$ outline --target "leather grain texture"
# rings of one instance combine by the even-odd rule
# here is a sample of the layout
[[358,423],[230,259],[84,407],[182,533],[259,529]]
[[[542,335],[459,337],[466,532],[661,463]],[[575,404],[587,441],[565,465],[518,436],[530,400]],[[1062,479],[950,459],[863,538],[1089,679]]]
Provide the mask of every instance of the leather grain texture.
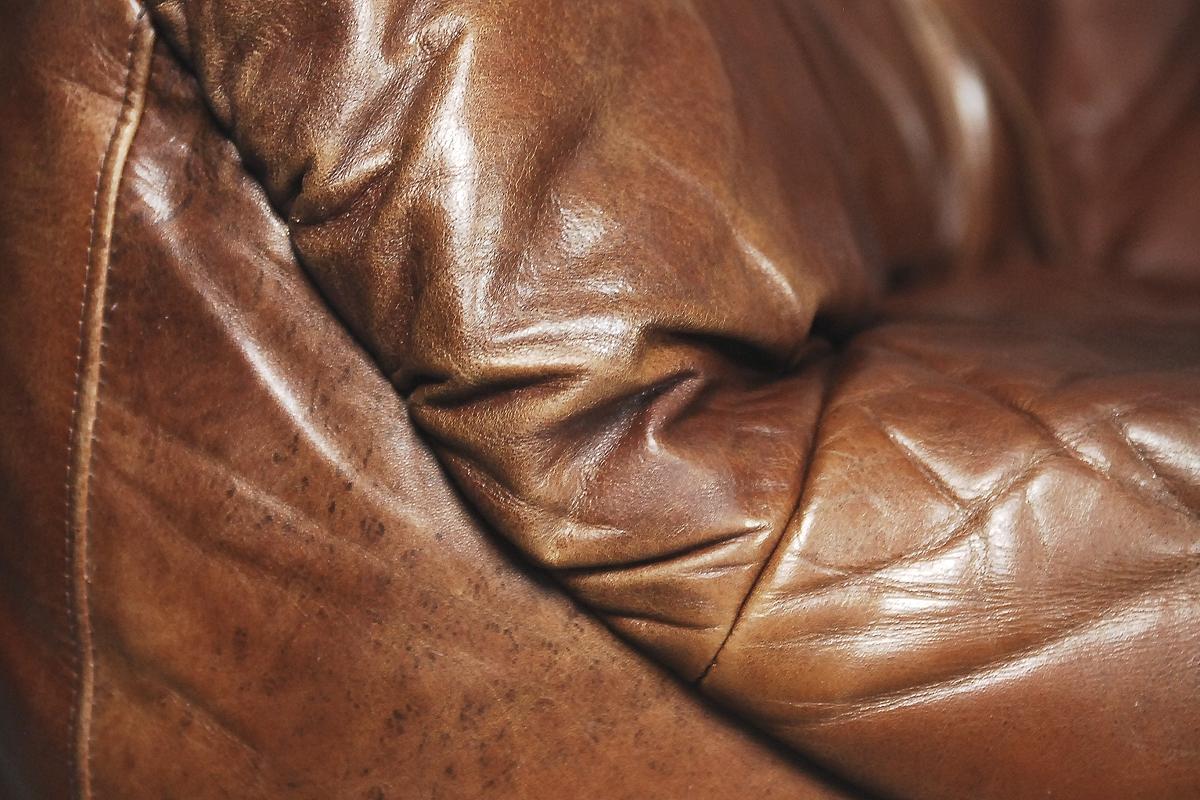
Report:
[[112,185],[114,143],[121,132],[136,12],[119,3],[80,2],[69,7],[6,3],[0,34],[0,115],[4,121],[4,144],[0,151],[4,187],[0,198],[0,414],[0,793],[7,797],[68,797],[77,776],[78,695],[83,665],[78,633],[71,489],[83,360],[84,313],[103,187]]
[[[1200,184],[1189,157],[1200,76],[1194,1],[1013,4],[1009,14],[972,0],[774,0],[752,6],[720,0],[330,0],[166,0],[147,9],[82,3],[75,18],[23,10],[0,63],[9,79],[0,250],[11,288],[1,299],[0,790],[6,797],[618,797],[1189,798],[1200,783],[1200,268],[1193,243]],[[1135,54],[1120,75],[1103,54],[1121,45]]]
[[[842,793],[700,704],[551,589],[531,582],[462,505],[413,431],[402,401],[325,307],[296,263],[283,228],[168,52],[156,55],[147,109],[130,159],[114,256],[104,394],[97,433],[91,565],[97,649],[96,753],[93,764],[96,797],[559,797],[567,784],[586,796],[635,798],[652,785],[669,795],[839,798]],[[312,372],[311,364],[337,365],[332,373]]]

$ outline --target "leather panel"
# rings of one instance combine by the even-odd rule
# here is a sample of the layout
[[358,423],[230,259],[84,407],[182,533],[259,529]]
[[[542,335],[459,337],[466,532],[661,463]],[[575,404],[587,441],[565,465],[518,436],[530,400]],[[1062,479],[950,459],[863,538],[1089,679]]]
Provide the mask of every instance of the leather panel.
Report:
[[170,55],[160,51],[118,208],[93,471],[91,543],[91,604],[96,650],[93,779],[95,797],[561,797],[566,785],[583,796],[641,797],[649,785],[662,797],[839,797],[847,795],[715,713],[525,569],[464,508],[410,423],[403,401],[320,300],[295,261],[284,229]]
[[0,795],[13,800],[67,796],[75,773],[78,681],[81,656],[77,622],[69,495],[75,477],[71,467],[81,360],[81,317],[92,248],[101,173],[122,111],[136,11],[123,3],[85,2],[69,4],[5,4],[0,36],[0,107],[4,143],[0,150],[0,279],[0,461]]

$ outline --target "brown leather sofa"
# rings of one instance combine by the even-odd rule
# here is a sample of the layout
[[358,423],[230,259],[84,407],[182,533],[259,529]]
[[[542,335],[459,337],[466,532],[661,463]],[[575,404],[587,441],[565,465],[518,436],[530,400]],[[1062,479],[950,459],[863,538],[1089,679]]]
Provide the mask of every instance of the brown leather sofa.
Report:
[[1200,798],[1200,4],[1192,0],[221,0],[8,2],[0,39],[0,798],[33,798],[912,798]]

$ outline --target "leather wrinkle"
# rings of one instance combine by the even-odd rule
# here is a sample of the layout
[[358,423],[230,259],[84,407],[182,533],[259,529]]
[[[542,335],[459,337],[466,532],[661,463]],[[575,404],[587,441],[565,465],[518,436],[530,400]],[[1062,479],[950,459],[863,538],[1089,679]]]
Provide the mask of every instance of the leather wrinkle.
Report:
[[[1002,481],[991,483],[985,496],[973,499],[962,497],[934,471],[926,461],[906,443],[897,430],[868,408],[866,416],[892,444],[900,458],[917,471],[935,492],[958,507],[964,517],[936,533],[938,540],[949,530],[948,540],[937,542],[930,548],[908,553],[905,558],[919,559],[956,542],[964,535],[972,534],[974,526],[1006,498],[1037,477],[1040,469],[1048,462],[1062,455],[1083,467],[1107,485],[1118,487],[1126,494],[1166,510],[1176,511],[1187,523],[1196,521],[1197,511],[1177,495],[1171,484],[1160,475],[1151,458],[1132,440],[1128,430],[1117,421],[1131,409],[1123,407],[1114,408],[1108,416],[1091,420],[1086,426],[1073,429],[1071,438],[1065,438],[1048,421],[1026,406],[974,383],[969,376],[948,374],[929,364],[924,364],[932,373],[956,381],[971,392],[985,396],[993,404],[1018,417],[1052,440],[1055,451],[1041,451],[1042,436],[1031,445],[1028,436],[1021,446],[1033,449],[1036,453]],[[811,431],[794,504],[782,522],[777,535],[760,564],[758,572],[743,595],[724,636],[698,678],[690,682],[698,685],[706,679],[747,615],[748,608],[780,554],[780,548],[795,538],[790,533],[798,516],[804,513],[806,495],[816,490],[812,473],[814,456],[822,445],[822,437],[831,412],[830,399],[836,388],[834,379],[828,376],[821,388],[816,419]],[[1105,425],[1110,425],[1121,438],[1134,458],[1141,462],[1158,481],[1163,491],[1157,495],[1135,478],[1126,479],[1090,459],[1071,442]],[[466,387],[458,397],[451,391],[438,395],[429,404],[441,408],[476,406],[489,400],[486,392],[480,397],[477,390],[486,390],[492,394],[535,393],[540,390],[556,391],[572,381],[585,382],[587,375],[566,371],[558,375],[551,375],[548,384],[540,378],[529,380],[516,379],[511,383],[491,382],[474,387]],[[694,543],[663,555],[614,564],[563,568],[555,570],[554,580],[562,586],[561,579],[587,573],[630,568],[650,570],[670,559],[683,558],[736,541],[742,537],[756,535],[771,527],[768,523],[751,530],[741,530],[704,542]],[[479,515],[447,467],[446,460],[453,459],[470,462],[480,481],[491,481],[514,502],[527,502],[518,490],[500,481],[505,476],[493,474],[472,449],[469,441],[456,448],[454,443],[443,440],[435,449],[437,465],[457,496],[464,497],[473,516]],[[362,340],[354,327],[348,324],[310,270],[305,268],[305,275],[325,306],[368,357],[375,368],[383,372],[385,364]],[[375,191],[394,192],[388,172],[394,169],[397,175],[404,174],[403,168],[385,163],[364,181],[341,207],[348,209],[367,193]],[[485,522],[484,526],[501,547],[538,579],[544,579],[545,566],[498,532],[499,525]],[[578,599],[569,587],[564,587],[574,603],[588,614],[599,613],[601,620],[608,624],[603,615],[635,619],[638,615],[627,609],[606,609],[603,603]],[[1060,628],[1048,642],[1032,645],[1035,649],[1072,636],[1078,630],[1089,627],[1098,619],[1103,622],[1110,609],[1106,607],[1095,612],[1095,617]],[[591,124],[583,121],[579,141],[550,160],[549,168],[552,172],[563,168],[562,163],[572,152],[582,146]],[[392,374],[390,382],[406,411],[410,409],[413,388],[422,380],[415,380],[406,387]],[[209,101],[204,106],[217,129],[230,141],[241,157],[241,148],[214,112]],[[536,219],[541,219],[546,209],[552,181],[545,178],[535,182],[545,192],[537,204]],[[540,507],[540,511],[575,517],[582,511],[578,508],[554,509],[539,500],[532,504]],[[292,219],[290,210],[286,215],[271,201],[274,215],[289,225],[303,226],[308,223]],[[909,696],[931,686],[940,686],[947,681],[940,680],[908,688],[895,695]],[[1005,664],[1025,657],[1026,649],[1009,652],[994,663]],[[842,349],[834,348],[829,358],[835,362],[832,372],[844,367]],[[258,185],[264,186],[264,180],[251,164],[243,160],[243,167]],[[792,370],[807,367],[803,359],[798,357],[781,375],[796,377]],[[174,53],[181,69],[196,78],[188,59]],[[636,417],[649,406],[645,403],[629,412],[628,426],[636,424]],[[644,392],[651,402],[660,394],[678,386],[678,381],[655,394],[652,386]],[[297,180],[301,182],[314,166],[307,163],[297,172]],[[733,226],[734,222],[718,201],[716,209],[726,214],[725,225]],[[80,370],[77,374],[75,405],[79,404]],[[418,426],[423,441],[428,442],[431,435]],[[834,715],[827,720],[831,723],[845,720],[845,716]],[[1178,576],[1181,581],[1195,572],[1194,567]],[[300,263],[304,263],[293,241],[293,252]],[[75,439],[75,412],[72,416],[72,440]],[[376,214],[383,213],[384,203],[375,205]],[[614,630],[626,643],[632,638]],[[372,227],[380,223],[376,216],[368,222]],[[580,414],[600,413],[590,407]],[[1153,591],[1160,585],[1154,582],[1145,592]],[[639,398],[626,398],[635,407]],[[568,425],[574,420],[559,420],[560,425]],[[97,191],[104,171],[103,165],[97,183]],[[821,585],[817,591],[827,591],[829,587]],[[668,622],[674,625],[686,627],[686,623]],[[390,185],[377,189],[377,182]],[[613,442],[620,441],[621,436],[613,436]],[[744,564],[726,565],[736,569]],[[460,42],[461,29],[454,39]],[[175,44],[172,40],[169,48],[174,52]],[[897,562],[884,561],[884,567]],[[292,187],[284,190],[291,197]],[[722,199],[714,195],[710,200],[717,201]],[[885,692],[874,697],[889,697]],[[987,669],[989,664],[974,669]],[[91,213],[96,214],[96,202]],[[764,350],[769,360],[772,354]],[[73,584],[68,580],[68,592]],[[83,348],[82,334],[79,348]],[[664,622],[663,618],[650,621]]]
[[1147,455],[1143,447],[1133,442],[1126,426],[1122,424],[1122,420],[1128,415],[1128,410],[1116,410],[1110,415],[1109,420],[1129,449],[1157,480],[1167,494],[1177,505],[1181,513],[1189,514],[1200,520],[1200,507],[1193,507],[1184,499],[1179,496],[1178,490],[1173,481],[1161,475],[1159,470]]
[[[472,503],[439,456],[433,460],[452,493],[461,499],[467,512],[483,530],[488,531],[494,544],[534,582],[561,590],[565,588],[560,578],[540,564],[508,537],[500,535]],[[853,793],[854,800],[902,800],[876,787],[866,786],[801,752],[763,731],[752,727],[748,732],[761,746],[778,753],[834,786]],[[645,655],[637,645],[612,629],[608,621],[591,604],[582,602],[571,592],[563,592],[575,608],[597,621],[655,668],[659,668],[658,664]],[[698,695],[719,716],[743,724],[745,718],[734,709],[721,703],[712,703],[706,696]],[[686,681],[673,671],[667,669],[666,673],[673,683],[695,694],[698,688],[698,681]]]
[[[490,522],[482,518],[454,479],[445,469],[442,454],[434,459],[455,496],[463,498],[469,513],[484,529],[489,531],[495,544],[532,580],[565,588],[559,578],[548,571],[541,565],[531,560],[528,554],[507,538],[498,534]],[[785,753],[787,759],[802,765],[808,770],[835,786],[840,786],[864,800],[892,800],[891,796],[882,793],[877,789],[869,789],[856,782],[852,782],[845,776],[830,770],[827,766],[813,761],[762,732],[751,730],[751,736],[763,746],[773,751]],[[609,621],[598,613],[603,611],[579,600],[568,590],[572,604],[583,613],[597,620],[608,629],[612,630]],[[192,71],[190,63],[176,52],[173,37],[161,36],[177,65],[193,78],[197,77]],[[342,314],[329,300],[323,288],[309,276],[309,283],[322,299],[329,314],[342,321]],[[241,154],[241,148],[220,120],[205,103],[205,110],[214,125]],[[753,533],[740,531],[719,540],[700,544],[691,549],[696,551],[717,546]],[[356,331],[343,321],[342,327],[363,352],[370,353],[370,349],[362,340]],[[740,721],[742,717],[731,709],[727,709],[720,704],[706,703],[720,716],[730,716]],[[394,380],[395,376],[387,375],[388,381],[397,387],[406,408],[415,386],[406,391]],[[672,672],[667,672],[671,679],[679,685],[692,691],[701,681],[685,681]],[[569,152],[581,148],[586,142],[586,136],[580,136],[573,146],[555,162],[560,162],[569,157]],[[271,205],[278,220],[286,223],[291,221],[288,215],[271,200]],[[354,200],[371,192],[371,185],[364,185],[360,192],[344,205],[347,214]],[[250,163],[243,158],[242,163],[248,174],[261,186],[262,179],[252,171]],[[390,170],[403,171],[391,164],[389,168],[381,168],[380,176],[383,180]],[[558,380],[571,380],[577,374],[565,371],[558,376]],[[623,641],[629,644],[640,653],[641,648],[624,636],[613,631]],[[799,359],[812,343],[803,343],[795,358]],[[157,26],[153,6],[147,16],[153,26]],[[454,398],[439,399],[438,404],[454,405]],[[668,334],[675,337],[688,337],[685,333],[672,331]],[[372,353],[372,361],[382,372],[382,366]],[[309,224],[306,220],[298,219],[295,223],[301,226]],[[548,379],[552,383],[556,376],[551,375]],[[620,616],[631,617],[628,613],[623,612]],[[814,321],[814,325],[820,323],[819,319]],[[763,561],[764,570],[768,561]],[[383,209],[380,205],[376,213]],[[783,538],[781,530],[779,541]],[[592,127],[584,124],[585,129]],[[734,629],[731,625],[729,633]]]
[[[871,411],[866,411],[868,418],[875,420],[905,459],[912,463],[936,491],[951,498],[967,514],[944,536],[934,535],[935,544],[895,559],[869,564],[841,575],[833,582],[820,583],[795,596],[796,599],[827,592],[847,583],[858,582],[903,563],[916,563],[954,545],[1007,496],[1036,477],[1043,466],[1059,456],[1065,456],[1104,482],[1116,484],[1124,491],[1147,503],[1180,515],[1188,522],[1200,519],[1195,511],[1182,504],[1178,506],[1148,494],[1144,487],[1116,477],[1083,454],[1034,412],[967,381],[968,389],[1003,410],[1020,417],[1048,438],[1055,451],[1036,457],[1005,482],[974,502],[967,502],[951,490]],[[1111,611],[1111,605],[1096,608],[1093,615],[1064,627],[1042,641],[1035,642],[1000,658],[976,666],[964,675],[941,679],[861,701],[847,700],[846,705],[859,706],[858,710],[830,715],[816,724],[831,725],[869,709],[874,710],[887,709],[900,699],[918,697],[930,689],[967,683],[975,673],[984,672],[1021,660],[1028,655],[1072,637],[1076,632],[1089,628]],[[1170,583],[1184,581],[1200,568],[1200,552],[1196,553],[1192,564],[1182,571],[1177,568],[1141,585],[1133,595],[1118,597],[1117,605],[1122,606]],[[1130,410],[1119,408],[1075,431],[1076,438],[1086,438],[1089,432],[1106,424]],[[929,367],[918,358],[901,350],[886,350],[912,359],[922,367]],[[1118,430],[1126,444],[1141,459],[1141,455],[1122,430]]]
[[106,642],[114,656],[128,667],[134,667],[147,673],[152,680],[195,714],[193,721],[207,732],[233,744],[248,755],[251,762],[256,762],[263,755],[246,734],[240,731],[237,723],[227,718],[209,702],[172,676],[158,664],[137,658],[130,653],[126,642],[121,637],[110,637]]
[[[266,178],[237,138],[212,107],[206,93],[201,92],[201,107],[213,126],[237,153],[241,169],[261,189],[276,220],[286,227],[302,228],[316,224],[316,220],[296,216],[291,208],[282,206],[268,189]],[[184,53],[179,51],[176,38],[164,33],[162,24],[157,18],[164,8],[180,4],[183,0],[146,0],[145,5],[139,5],[177,67],[203,88],[204,82]],[[387,163],[379,166],[372,176],[332,211],[333,217],[351,213],[357,202],[378,192],[388,193],[394,190],[391,176],[404,173],[403,163]],[[397,386],[395,375],[388,374],[377,355],[329,298],[327,291],[306,268],[305,273],[309,285],[322,301],[324,309],[341,323],[340,327],[362,352],[366,353],[379,371],[393,386]],[[293,199],[298,195],[301,183],[311,167],[306,164],[297,173],[297,185],[288,187],[285,196]],[[455,32],[446,46],[432,49],[431,60],[459,40],[459,32]],[[375,207],[369,220],[372,226],[379,224],[378,216],[385,210],[381,202]],[[304,261],[296,247],[293,235],[288,237],[294,258],[303,265]],[[407,410],[411,392],[397,391]],[[193,41],[187,45],[195,50],[200,43]],[[428,376],[436,382],[437,376]],[[327,221],[322,213],[321,221]]]
[[[304,227],[315,223],[303,218],[294,218],[291,209],[282,207],[268,190],[265,178],[253,159],[248,157],[242,145],[210,105],[207,95],[202,92],[200,105],[206,117],[237,154],[241,170],[261,189],[275,219],[286,227]],[[165,34],[157,15],[161,13],[161,9],[178,4],[181,0],[135,0],[143,10],[149,25],[164,44],[174,64],[202,88],[204,82],[184,53],[180,52],[176,38]],[[391,381],[393,376],[387,376],[375,355],[353,326],[348,324],[340,310],[329,300],[326,290],[306,271],[307,283],[322,301],[324,309],[341,323],[340,327],[361,351],[369,355],[373,364]],[[395,164],[380,166],[375,177],[364,182],[360,191],[347,200],[341,213],[349,213],[356,201],[381,190],[374,184],[383,183],[386,191],[388,173],[397,171]],[[292,237],[287,237],[294,257],[303,264]],[[307,164],[299,173],[296,180],[302,181],[309,168]],[[289,197],[300,189],[298,185],[289,188]],[[199,43],[190,41],[189,47],[196,48]],[[371,224],[375,224],[379,221],[372,217]],[[383,211],[381,206],[376,208],[376,213]]]
[[[973,684],[979,676],[999,671],[1072,639],[1078,634],[1105,622],[1105,617],[1115,609],[1134,605],[1146,596],[1174,583],[1183,583],[1200,570],[1200,552],[1192,564],[1182,571],[1170,564],[1162,574],[1142,583],[1137,590],[1118,597],[1116,603],[1098,607],[1085,617],[999,657],[968,666],[951,675],[943,675],[925,683],[858,698],[849,698],[833,703],[828,702],[807,704],[811,707],[821,707],[823,712],[820,720],[799,722],[796,727],[829,726],[873,712],[889,710],[921,702],[939,694],[953,692]],[[792,707],[802,707],[806,704],[797,703]]]
[[[395,386],[395,376],[387,374],[378,358],[361,339],[351,326],[345,323],[339,310],[329,300],[319,283],[309,277],[309,284],[322,299],[327,311],[342,322],[342,327],[363,352],[367,353],[378,370]],[[207,103],[203,103],[206,113],[214,126],[235,149],[247,174],[261,187],[266,187],[262,177],[252,169],[252,162],[244,156],[241,145]],[[199,80],[189,61],[176,51],[173,38],[169,36],[160,36],[173,56],[177,66],[194,79]],[[304,218],[294,219],[292,215],[278,206],[269,192],[264,192],[269,199],[271,207],[277,219],[284,224],[294,223],[302,226],[313,224]],[[519,560],[527,563],[527,567],[553,581],[544,570],[526,559],[518,548],[510,545],[504,537],[494,535],[495,539],[504,543],[512,556],[520,555]],[[159,0],[152,3],[146,16],[152,26],[158,29],[158,23],[155,16],[159,8],[173,4],[173,0]],[[460,26],[445,46],[436,48],[431,56],[436,56],[453,47],[456,42],[460,41],[465,28]],[[385,178],[390,174],[404,171],[395,164],[389,164],[379,170],[380,178]],[[397,391],[407,409],[414,388],[406,392]],[[573,374],[566,372],[559,376],[559,380],[570,380]],[[444,402],[446,406],[454,406],[458,400],[452,397]],[[448,474],[447,479],[456,493],[461,492]],[[349,199],[344,211],[349,212],[349,207],[361,194]],[[502,385],[496,388],[497,392],[512,389],[510,385]],[[585,613],[590,613],[584,604],[577,604]],[[436,79],[436,73],[426,75],[425,79]],[[363,186],[362,195],[370,191],[370,186]],[[477,398],[464,398],[463,402],[475,402]],[[298,259],[303,262],[293,245],[293,251]],[[305,170],[300,170],[300,179],[305,174]],[[549,382],[553,382],[555,376],[550,376]],[[191,46],[196,47],[197,43],[192,41]],[[490,531],[492,525],[485,523]],[[536,383],[543,383],[540,377]],[[439,398],[438,406],[443,403]]]
[[[1180,515],[1187,521],[1200,521],[1200,511],[1191,508],[1169,492],[1170,496],[1177,501],[1173,504],[1148,494],[1145,487],[1114,476],[1080,451],[1077,446],[1066,440],[1037,414],[1028,409],[994,393],[968,383],[969,389],[998,407],[1021,418],[1045,435],[1061,454],[1066,456],[1087,469],[1102,480],[1118,485],[1125,491],[1143,501]],[[1112,422],[1108,416],[1094,421],[1077,432],[1080,438],[1100,426]],[[1130,449],[1141,460],[1145,461],[1143,454],[1125,436],[1123,429],[1117,429]],[[901,354],[924,367],[929,366],[913,354],[898,350],[888,350],[893,353]],[[1112,417],[1128,413],[1128,408],[1119,408],[1110,413]],[[922,472],[927,471],[927,467],[921,465]],[[1153,472],[1153,467],[1147,465]]]
[[[969,383],[969,390],[985,398],[1000,409],[1020,417],[1043,433],[1054,450],[1036,456],[1001,484],[992,487],[987,494],[973,501],[967,501],[957,495],[900,441],[888,429],[883,431],[904,458],[909,461],[939,494],[947,495],[965,514],[945,530],[931,536],[933,543],[919,550],[907,553],[897,558],[866,564],[855,570],[845,571],[832,581],[819,583],[808,588],[800,597],[826,593],[848,583],[859,581],[900,564],[915,563],[948,549],[956,544],[1002,500],[1036,477],[1043,466],[1059,456],[1064,456],[1088,470],[1094,476],[1104,481],[1114,483],[1144,501],[1180,515],[1189,522],[1198,516],[1193,511],[1172,505],[1145,493],[1144,488],[1116,478],[1080,453],[1034,413]],[[1076,432],[1081,438],[1110,420],[1106,417],[1093,421]],[[912,355],[898,349],[880,350],[884,352],[903,355],[924,368],[929,366]],[[879,419],[874,413],[867,411],[868,418]],[[887,425],[880,421],[881,429]]]
[[1182,583],[1200,570],[1199,563],[1182,572],[1176,570],[1146,584],[1142,591],[1125,598],[1118,604],[1097,609],[1092,616],[1063,627],[1052,634],[998,658],[969,666],[952,675],[939,676],[936,680],[883,693],[875,693],[864,697],[817,703],[790,703],[789,710],[820,710],[820,718],[815,720],[783,721],[778,723],[781,727],[802,730],[835,726],[844,722],[868,718],[872,714],[906,708],[946,695],[950,695],[976,684],[982,679],[1052,649],[1105,622],[1104,618],[1115,609],[1134,605],[1146,595],[1175,583]]
[[90,233],[83,279],[85,289],[82,295],[68,451],[66,537],[69,626],[77,658],[75,695],[68,727],[70,792],[83,800],[92,798],[90,778],[91,707],[93,699],[95,653],[89,607],[88,530],[94,426],[99,409],[102,378],[105,323],[105,296],[115,204],[129,148],[140,118],[148,74],[149,58],[155,42],[143,9],[137,12],[126,46],[124,89],[96,177],[89,222]]
[[819,412],[813,427],[807,453],[801,465],[803,471],[798,494],[790,512],[781,524],[775,541],[763,560],[755,577],[742,599],[723,639],[701,674],[694,681],[697,686],[701,685],[715,666],[721,653],[729,642],[743,617],[755,591],[774,562],[774,557],[785,540],[794,519],[804,506],[805,497],[809,489],[809,474],[820,439],[822,424],[828,409],[828,400],[834,393],[838,376],[846,366],[837,362],[835,349],[828,357],[834,362],[826,367],[825,380],[820,401],[818,405]]
[[935,531],[931,537],[934,542],[923,548],[894,559],[869,563],[855,569],[843,570],[835,579],[809,587],[807,591],[796,595],[796,599],[823,594],[879,574],[897,565],[917,563],[926,558],[947,551],[973,532],[972,528],[990,512],[995,504],[1036,477],[1039,469],[1053,456],[1043,455],[1028,464],[1016,474],[992,489],[984,496],[966,508],[964,517],[943,530]]
[[[505,536],[500,536],[489,521],[483,518],[463,492],[457,481],[446,471],[443,453],[438,453],[434,459],[449,485],[452,492],[462,498],[471,516],[478,520],[482,526],[491,533],[493,541],[517,564],[521,566],[524,573],[536,581],[556,585],[560,588],[566,589],[561,579],[532,559]],[[865,788],[856,783],[851,784],[844,775],[837,774],[823,765],[811,761],[803,755],[762,733],[754,732],[755,739],[772,750],[786,750],[788,758],[805,764],[806,768],[820,774],[823,779],[839,786],[853,786],[854,793],[866,800],[889,800],[887,796]],[[352,326],[348,325],[323,289],[306,270],[308,282],[323,302],[326,309],[334,318],[341,321],[342,328],[361,350],[368,354],[374,366],[388,378],[390,384],[396,386],[395,375],[386,374],[378,358],[354,330]],[[252,169],[252,163],[242,155],[242,147],[207,102],[203,102],[205,113],[216,128],[239,155],[242,166],[253,181],[265,190],[263,178]],[[588,603],[578,600],[571,591],[565,591],[572,603],[585,614],[597,619],[616,636],[632,646],[634,650],[640,652],[641,648],[616,631],[612,631],[610,621],[600,614],[601,610]],[[190,62],[176,50],[173,36],[160,36],[161,40],[167,43],[167,50],[172,54],[175,65],[194,79],[199,79]],[[710,541],[694,547],[696,552],[706,548],[718,546],[754,533],[754,531],[738,531],[737,534],[721,537],[720,541]],[[270,192],[264,192],[278,221],[287,224],[292,222],[293,214],[279,207]],[[164,0],[156,4],[152,4],[145,15],[153,29],[158,30],[158,22],[156,12],[158,7],[169,5],[172,0]],[[669,673],[673,681],[690,691],[700,684],[699,680],[685,681],[673,673]],[[796,359],[811,351],[812,343],[803,342],[798,345]],[[409,399],[416,387],[406,392],[398,391],[405,409],[409,408]],[[380,170],[380,176],[385,180],[389,172],[399,175],[404,171],[393,164],[390,169]],[[551,384],[555,380],[570,380],[575,376],[568,372],[550,376]],[[577,142],[568,150],[578,150],[586,141],[586,137],[578,137]],[[737,716],[735,711],[722,709],[719,703],[713,708],[721,714],[730,714]],[[687,338],[692,336],[685,332],[671,331],[669,336]],[[359,197],[371,191],[370,186],[365,186],[355,197]],[[302,265],[304,261],[296,250],[293,241],[293,252]],[[354,203],[352,198],[343,206],[346,210]],[[304,225],[309,223],[299,218],[296,224]],[[784,531],[781,530],[777,541],[781,541]],[[564,154],[563,158],[556,158],[556,163],[561,161],[569,154]],[[377,206],[376,212],[382,211],[382,206]],[[451,398],[449,404],[455,404],[455,398]],[[769,561],[763,561],[763,570]],[[458,34],[451,39],[457,42]],[[622,613],[628,619],[629,613]],[[467,398],[468,403],[475,398]],[[197,47],[194,41],[190,46]],[[615,570],[621,565],[614,565]],[[733,627],[728,628],[732,634]],[[304,175],[304,169],[299,174]],[[749,593],[744,600],[749,599]]]

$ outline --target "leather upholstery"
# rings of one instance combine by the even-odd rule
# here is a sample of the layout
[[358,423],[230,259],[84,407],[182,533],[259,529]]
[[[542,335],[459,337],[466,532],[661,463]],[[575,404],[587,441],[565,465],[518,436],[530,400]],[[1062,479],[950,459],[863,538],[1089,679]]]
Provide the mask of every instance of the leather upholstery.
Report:
[[[999,13],[976,2],[729,2],[516,0],[419,2],[170,0],[147,10],[91,0],[71,12],[22,10],[5,42],[4,175],[0,423],[0,791],[7,797],[560,797],[842,797],[1191,797],[1200,783],[1200,577],[1200,268],[1192,244],[1200,178],[1189,173],[1199,59],[1175,27],[1200,20],[1192,3],[1141,16],[1119,2],[1096,14],[1070,1]],[[1089,43],[1126,37],[1141,69],[1097,99],[1111,72]],[[1044,40],[1056,70],[1029,66]],[[1134,108],[1155,110],[1148,132],[1131,123]]]

